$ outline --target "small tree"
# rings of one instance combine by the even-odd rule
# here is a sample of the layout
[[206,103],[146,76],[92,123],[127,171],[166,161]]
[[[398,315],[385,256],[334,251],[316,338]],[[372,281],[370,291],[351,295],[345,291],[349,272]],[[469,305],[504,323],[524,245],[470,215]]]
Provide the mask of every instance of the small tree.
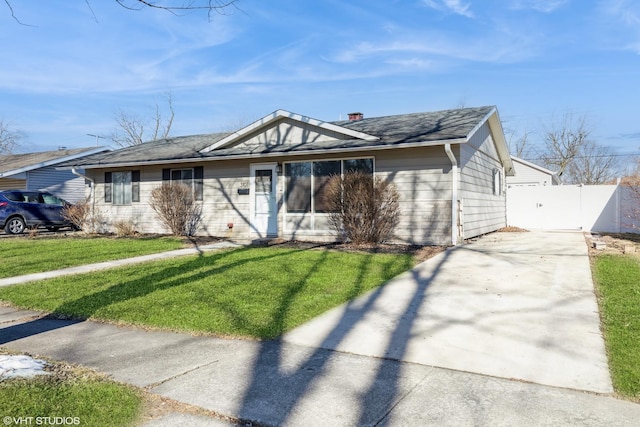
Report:
[[180,236],[192,236],[196,231],[201,219],[201,206],[196,203],[194,198],[193,191],[190,187],[182,183],[166,182],[161,185],[153,189],[151,193],[150,205],[158,215],[162,223],[167,226],[173,235]]
[[330,213],[329,218],[331,226],[345,239],[355,244],[372,243],[381,243],[391,238],[399,220],[399,194],[394,184],[385,181],[379,178],[374,179],[372,175],[364,172],[348,172],[343,177],[336,175],[330,179],[324,192],[324,203]]

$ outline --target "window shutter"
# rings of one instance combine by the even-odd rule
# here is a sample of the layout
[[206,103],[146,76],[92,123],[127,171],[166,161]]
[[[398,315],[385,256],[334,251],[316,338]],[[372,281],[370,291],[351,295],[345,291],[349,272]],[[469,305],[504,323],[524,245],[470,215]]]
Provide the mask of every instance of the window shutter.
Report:
[[194,168],[194,198],[199,201],[203,200],[203,169],[202,165]]
[[138,170],[134,170],[131,172],[132,180],[132,202],[140,202],[140,171]]
[[104,179],[105,184],[104,185],[104,199],[105,203],[111,203],[112,201],[112,173],[110,172],[105,172]]
[[162,180],[165,181],[169,181],[171,178],[171,174],[170,169],[162,169]]

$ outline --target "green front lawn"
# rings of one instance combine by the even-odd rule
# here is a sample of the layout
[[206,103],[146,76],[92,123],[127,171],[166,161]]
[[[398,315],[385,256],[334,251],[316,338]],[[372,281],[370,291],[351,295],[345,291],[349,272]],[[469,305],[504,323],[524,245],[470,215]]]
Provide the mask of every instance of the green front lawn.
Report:
[[268,247],[249,247],[136,265],[89,274],[59,278],[29,284],[0,288],[0,300],[8,301],[20,307],[48,311],[64,316],[97,319],[176,330],[207,333],[222,335],[273,338],[354,297],[374,288],[413,266],[415,258],[408,254],[381,254],[344,252],[310,249],[305,250]]
[[40,375],[30,379],[19,378],[0,381],[0,411],[5,425],[73,425],[102,427],[106,425],[115,426],[124,426],[131,425],[140,419],[143,406],[143,393],[130,386],[120,384],[90,370],[57,363],[53,364],[53,368],[49,375]]
[[627,255],[620,255],[604,254],[596,257],[594,264],[594,277],[597,287],[602,321],[614,388],[622,395],[636,399],[640,399],[640,258]]
[[181,239],[169,237],[143,238],[72,237],[68,236],[63,238],[6,238],[0,239],[0,278],[16,276],[53,270],[80,265],[119,259],[182,248]]

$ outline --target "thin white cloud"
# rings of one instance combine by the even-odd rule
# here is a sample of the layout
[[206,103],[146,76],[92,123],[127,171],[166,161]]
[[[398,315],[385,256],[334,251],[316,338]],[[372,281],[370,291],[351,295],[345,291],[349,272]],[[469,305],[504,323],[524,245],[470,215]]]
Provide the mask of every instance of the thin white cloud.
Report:
[[474,16],[470,9],[471,5],[470,3],[464,3],[460,0],[422,0],[425,5],[433,9],[441,11],[449,11],[459,15],[464,16],[469,18],[473,18]]
[[546,13],[550,13],[560,8],[572,0],[514,0],[510,7],[517,10],[520,9],[532,9],[539,12]]
[[608,37],[611,41],[608,43],[610,48],[617,49],[628,50],[640,55],[640,4],[635,0],[601,0],[599,4],[599,8],[601,19],[606,21],[606,27],[603,31],[603,37]]
[[385,43],[369,42],[362,42],[340,52],[331,58],[334,62],[343,63],[355,63],[383,57],[387,63],[402,63],[407,56],[411,57],[414,64],[418,59],[424,64],[433,64],[435,60],[456,60],[482,62],[511,63],[535,55],[537,50],[532,39],[512,34],[506,38],[502,32],[480,38],[472,36],[468,38],[461,38],[455,35],[432,33],[412,33]]
[[614,17],[625,25],[632,26],[640,25],[640,5],[637,1],[623,0],[607,0],[605,1],[601,1],[601,5],[608,14]]

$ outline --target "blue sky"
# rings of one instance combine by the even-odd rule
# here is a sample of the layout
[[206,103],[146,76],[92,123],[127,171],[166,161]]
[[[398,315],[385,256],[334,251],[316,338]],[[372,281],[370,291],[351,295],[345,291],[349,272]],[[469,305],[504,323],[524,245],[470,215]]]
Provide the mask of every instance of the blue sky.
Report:
[[586,116],[596,142],[613,147],[619,153],[640,153],[640,2],[633,0],[352,0],[348,1],[238,0],[237,8],[208,20],[205,13],[193,12],[180,17],[158,10],[129,11],[112,1],[59,0],[39,1],[11,0],[14,12],[24,25],[18,24],[0,1],[0,38],[3,48],[0,70],[0,118],[25,135],[20,152],[95,145],[96,139],[86,134],[106,136],[116,129],[114,114],[119,108],[144,117],[153,117],[155,104],[163,105],[163,93],[171,91],[176,115],[172,135],[184,135],[220,131],[264,116],[279,108],[327,121],[345,119],[348,112],[361,111],[366,117],[496,104],[508,135],[528,132],[530,141],[539,143],[543,126],[557,120],[567,111]]

